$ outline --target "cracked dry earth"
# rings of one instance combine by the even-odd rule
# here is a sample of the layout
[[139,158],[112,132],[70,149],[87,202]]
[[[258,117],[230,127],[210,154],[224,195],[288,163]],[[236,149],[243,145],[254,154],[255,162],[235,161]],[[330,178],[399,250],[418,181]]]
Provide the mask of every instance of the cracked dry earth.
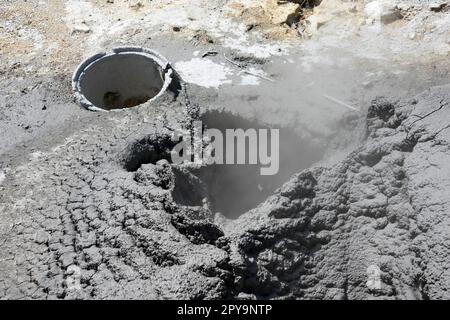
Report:
[[[14,169],[1,187],[2,218],[0,294],[4,298],[173,298],[177,299],[248,298],[364,299],[369,298],[449,298],[450,276],[448,260],[449,240],[449,206],[450,138],[450,86],[433,87],[415,98],[404,101],[375,100],[369,108],[361,144],[343,160],[329,167],[314,167],[297,174],[258,207],[227,223],[217,223],[207,207],[178,205],[174,200],[175,169],[160,156],[170,144],[170,130],[193,116],[182,102],[170,110],[162,102],[159,107],[171,116],[154,123],[144,123],[140,120],[148,108],[129,112],[125,118],[119,113],[109,113],[102,123],[85,129],[51,150],[37,154],[27,163]],[[366,285],[368,266],[377,266],[382,284],[376,288]],[[137,140],[126,138],[138,127],[143,136]],[[80,287],[73,290],[67,283],[78,279]],[[143,144],[149,150],[142,154]]]
[[[271,0],[261,7],[259,1],[198,0],[201,5],[184,0],[150,1],[27,1],[0,3],[0,239],[0,299],[424,299],[448,299],[450,286],[449,256],[450,240],[450,86],[448,82],[448,11],[437,12],[409,7],[408,1],[394,1],[403,5],[404,18],[383,26],[366,22],[365,1],[326,0],[307,13],[309,21],[304,33],[315,32],[311,39],[298,38],[303,26],[288,27],[282,22],[291,3],[279,7]],[[73,101],[69,76],[79,62],[97,52],[130,44],[155,48],[171,60],[182,78],[158,100],[118,112],[96,113],[79,108]],[[265,181],[254,168],[235,168],[175,166],[167,161],[174,143],[172,133],[200,118],[209,126],[264,127],[272,117],[289,150],[282,153],[280,169],[291,168]],[[321,97],[325,92],[361,108],[362,112],[349,112]],[[224,54],[265,78],[245,74],[224,59]],[[218,56],[199,57],[210,49],[219,51]],[[400,98],[373,98],[381,93],[389,97],[395,92]],[[291,122],[301,131],[293,134]],[[214,75],[197,71],[213,70]]]

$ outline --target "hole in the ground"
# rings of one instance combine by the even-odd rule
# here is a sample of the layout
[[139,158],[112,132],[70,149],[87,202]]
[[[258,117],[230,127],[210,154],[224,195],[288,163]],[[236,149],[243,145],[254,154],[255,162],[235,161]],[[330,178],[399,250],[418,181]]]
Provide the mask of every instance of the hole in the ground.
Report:
[[208,198],[208,196],[205,183],[197,176],[189,170],[183,168],[173,167],[173,170],[175,179],[174,190],[172,194],[174,200],[178,205],[191,207],[204,205],[203,200]]
[[125,156],[123,160],[124,168],[128,171],[133,172],[139,169],[142,165],[151,163],[154,164],[160,160],[164,159],[170,162],[171,160],[171,152],[175,144],[169,135],[150,135],[139,140],[130,145],[125,153]]
[[[214,212],[220,212],[228,218],[234,219],[261,203],[294,174],[309,167],[323,157],[324,148],[313,143],[309,140],[301,138],[294,130],[287,128],[280,128],[279,149],[279,172],[274,175],[261,175],[260,165],[244,165],[214,164],[192,169],[187,173],[182,170],[175,170],[175,188],[173,192],[173,199],[181,205],[190,206],[204,206],[203,199],[208,201],[210,209]],[[226,129],[266,129],[266,126],[256,121],[251,121],[230,113],[219,111],[211,111],[204,114],[201,120],[206,127],[218,129],[224,133]]]
[[85,107],[93,110],[98,109],[107,110],[129,108],[139,105],[155,97],[165,90],[170,84],[172,75],[172,71],[167,61],[157,53],[150,50],[139,48],[119,48],[110,53],[97,55],[89,59],[82,64],[74,74],[73,83],[74,90],[78,100]]
[[[274,175],[261,175],[261,164],[217,164],[198,166],[173,165],[173,170],[175,181],[172,195],[175,202],[179,205],[189,207],[207,207],[214,212],[219,212],[228,218],[234,219],[261,203],[294,174],[307,168],[322,158],[325,147],[314,143],[310,140],[301,137],[291,128],[279,128],[279,171]],[[137,170],[144,164],[150,163],[155,164],[160,160],[164,159],[171,162],[171,154],[176,144],[170,135],[150,135],[134,142],[129,147],[125,154],[124,161],[124,168],[128,171],[133,172]],[[210,111],[202,115],[201,120],[205,128],[218,129],[226,137],[226,129],[270,129],[269,127],[256,121],[248,120],[234,114],[222,111]],[[248,143],[246,139],[246,152],[248,152]],[[272,150],[272,146],[269,146],[270,155]],[[226,152],[224,152],[223,158],[226,159]]]

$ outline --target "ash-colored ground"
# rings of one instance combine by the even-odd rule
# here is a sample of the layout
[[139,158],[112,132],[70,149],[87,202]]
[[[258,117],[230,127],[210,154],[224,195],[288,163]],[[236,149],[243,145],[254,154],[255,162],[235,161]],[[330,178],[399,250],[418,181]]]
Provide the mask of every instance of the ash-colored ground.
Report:
[[[7,299],[202,299],[223,298],[368,299],[450,299],[449,245],[450,107],[449,63],[450,43],[450,7],[438,1],[359,1],[325,0],[313,9],[300,9],[297,4],[250,0],[105,1],[4,1],[0,1],[0,220],[0,298]],[[105,113],[89,112],[74,104],[70,77],[80,61],[98,52],[125,45],[144,46],[158,51],[170,60],[181,77],[182,90],[176,93],[168,91],[162,99],[127,110]],[[262,178],[254,167],[205,166],[197,169],[169,165],[165,159],[172,145],[171,132],[199,117],[211,127],[252,127],[266,124],[281,128],[282,138],[280,175]]]

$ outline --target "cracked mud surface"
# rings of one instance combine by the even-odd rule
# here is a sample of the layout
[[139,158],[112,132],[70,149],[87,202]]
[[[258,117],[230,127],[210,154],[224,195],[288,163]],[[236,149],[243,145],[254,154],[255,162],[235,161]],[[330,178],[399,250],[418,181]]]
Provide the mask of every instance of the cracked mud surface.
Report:
[[[98,1],[83,1],[78,9],[66,1],[55,1],[50,11],[33,0],[0,10],[0,54],[0,129],[3,139],[0,148],[0,299],[263,299],[449,299],[450,279],[448,256],[449,245],[450,91],[445,37],[449,12],[429,13],[411,11],[416,20],[401,20],[371,34],[371,26],[360,26],[358,41],[343,33],[340,41],[330,30],[344,31],[348,26],[348,8],[333,7],[331,1],[313,9],[321,26],[311,39],[298,41],[291,33],[299,32],[283,25],[248,20],[242,9],[256,10],[252,1],[242,1],[244,8],[226,1],[206,1],[199,11],[185,1],[173,1],[165,6],[159,0],[136,8],[121,0],[110,6]],[[129,43],[155,48],[171,60],[183,79],[181,91],[168,91],[160,100],[121,112],[96,113],[83,110],[73,103],[69,77],[79,61],[93,53]],[[212,126],[228,123],[235,126],[266,125],[280,127],[291,150],[285,153],[285,170],[273,179],[262,180],[252,168],[188,167],[169,164],[172,132],[202,116]],[[322,98],[324,93],[361,109],[357,114]],[[391,40],[414,27],[420,40]],[[206,65],[222,76],[206,80],[197,71]],[[275,82],[246,73],[224,59],[223,52],[228,59]],[[323,16],[325,9],[338,11],[338,21]],[[219,51],[217,56],[201,58],[201,54],[212,49]],[[56,9],[66,13],[62,18],[56,17]],[[207,22],[197,19],[210,12]],[[234,176],[248,177],[241,184]],[[142,18],[139,28],[131,21]],[[146,9],[156,12],[146,19]],[[226,14],[217,14],[225,3]],[[376,286],[369,281],[375,272]],[[20,29],[10,23],[19,20]],[[432,24],[434,34],[425,30]],[[60,30],[56,38],[50,30]],[[90,44],[84,53],[82,43]]]
[[[207,208],[178,205],[172,196],[174,172],[166,160],[145,164],[135,171],[126,171],[121,160],[129,132],[140,120],[132,113],[126,122],[121,115],[108,115],[103,124],[82,131],[51,151],[40,154],[8,174],[2,185],[2,296],[9,298],[198,298],[265,297],[356,299],[375,297],[408,298],[445,298],[450,279],[446,266],[448,236],[447,223],[448,202],[446,198],[448,164],[450,131],[449,104],[449,86],[433,88],[409,101],[392,102],[382,99],[374,101],[369,110],[366,122],[366,136],[360,146],[340,162],[330,167],[316,167],[297,174],[263,204],[234,220],[221,225]],[[367,269],[372,264],[381,269],[382,287],[372,291],[366,287]],[[72,265],[81,269],[81,290],[68,290],[66,284]],[[174,123],[170,121],[159,127],[153,123],[140,129],[148,135],[162,136]],[[106,136],[100,133],[106,129],[112,134]],[[148,139],[155,146],[162,141]],[[430,106],[440,110],[431,113]]]

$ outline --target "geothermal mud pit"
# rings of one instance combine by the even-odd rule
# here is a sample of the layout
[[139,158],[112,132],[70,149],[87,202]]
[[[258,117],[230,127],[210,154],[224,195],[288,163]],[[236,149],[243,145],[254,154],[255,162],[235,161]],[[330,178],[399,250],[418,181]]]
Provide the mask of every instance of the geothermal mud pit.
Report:
[[[3,137],[0,147],[0,297],[7,299],[227,299],[429,299],[448,298],[450,275],[448,271],[450,139],[448,33],[450,22],[448,6],[419,1],[315,1],[278,3],[274,1],[123,1],[106,2],[92,1],[57,1],[47,4],[35,1],[0,6],[0,131]],[[170,163],[175,132],[200,119],[206,127],[219,129],[280,128],[280,170],[276,176],[260,176],[260,165],[187,165]]]
[[[208,206],[212,213],[219,213],[233,220],[262,202],[294,174],[310,166],[321,159],[325,151],[324,148],[302,139],[297,135],[293,129],[281,128],[280,133],[279,156],[279,169],[276,175],[261,175],[261,164],[212,164],[190,165],[172,165],[174,177],[173,196],[175,202],[181,206],[194,207]],[[135,142],[128,149],[124,158],[124,167],[127,171],[135,172],[144,165],[149,164],[155,165],[162,160],[168,163],[172,163],[171,154],[177,142],[168,135],[151,135]],[[249,120],[225,111],[209,111],[202,114],[199,118],[204,126],[217,129],[224,133],[228,129],[268,129],[269,127],[255,120]],[[248,153],[245,158],[248,162]]]

